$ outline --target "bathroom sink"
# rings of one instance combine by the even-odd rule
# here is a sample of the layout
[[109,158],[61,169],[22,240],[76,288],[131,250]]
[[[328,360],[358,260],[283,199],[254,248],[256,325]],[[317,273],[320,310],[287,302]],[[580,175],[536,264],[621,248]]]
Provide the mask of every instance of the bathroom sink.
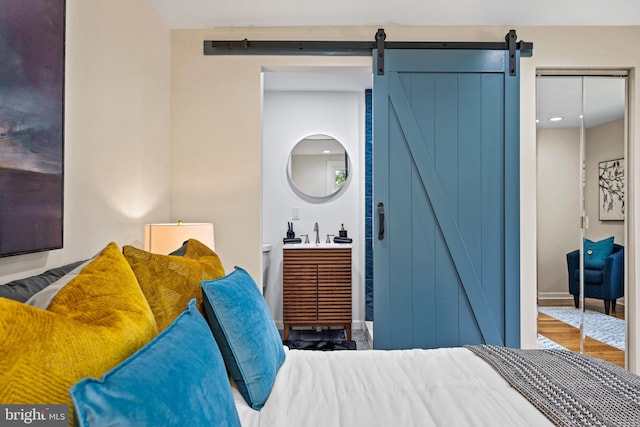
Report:
[[348,248],[352,248],[352,244],[327,243],[308,243],[292,244],[288,243],[283,245],[283,249],[333,249]]

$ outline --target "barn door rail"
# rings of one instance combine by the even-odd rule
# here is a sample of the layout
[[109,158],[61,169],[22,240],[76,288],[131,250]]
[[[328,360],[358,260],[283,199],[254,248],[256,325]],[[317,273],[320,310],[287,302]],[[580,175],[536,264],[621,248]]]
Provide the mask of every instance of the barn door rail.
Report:
[[517,73],[516,51],[520,51],[520,57],[531,57],[533,52],[533,42],[517,41],[517,35],[515,30],[510,30],[505,37],[505,41],[497,42],[452,42],[386,41],[386,32],[381,28],[376,33],[373,41],[265,41],[261,40],[251,41],[246,39],[237,41],[227,40],[204,40],[204,55],[317,55],[340,56],[371,56],[375,50],[378,60],[377,75],[384,75],[384,49],[457,49],[480,50],[509,50],[509,72],[513,77]]

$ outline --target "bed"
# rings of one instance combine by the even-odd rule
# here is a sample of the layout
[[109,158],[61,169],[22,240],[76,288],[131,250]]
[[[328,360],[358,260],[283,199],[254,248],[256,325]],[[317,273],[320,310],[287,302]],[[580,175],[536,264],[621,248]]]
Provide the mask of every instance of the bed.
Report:
[[234,400],[243,427],[286,426],[460,426],[480,425],[543,426],[554,425],[484,362],[470,351],[462,348],[432,350],[364,351],[343,351],[333,352],[290,350],[278,374],[269,398],[261,411],[256,411],[249,407],[235,387],[233,388]]
[[486,345],[436,349],[345,351],[327,352],[289,349],[284,346],[262,296],[247,271],[238,268],[223,278],[202,282],[204,315],[197,309],[195,301],[148,344],[100,379],[86,378],[72,387],[71,394],[79,426],[127,425],[136,426],[177,425],[263,427],[334,426],[354,427],[455,426],[638,426],[640,422],[640,378],[613,364],[564,350],[524,350]]
[[[640,384],[638,377],[610,364],[563,350],[533,350],[523,351],[484,346],[463,348],[447,348],[430,350],[364,351],[323,352],[319,351],[286,350],[286,359],[279,371],[267,402],[260,411],[252,410],[236,388],[232,387],[235,404],[243,427],[292,426],[531,426],[636,426],[640,424],[639,397]],[[491,363],[500,365],[507,380]],[[516,376],[510,383],[508,375]],[[540,370],[544,365],[548,368],[546,372]],[[529,387],[534,390],[517,390]]]

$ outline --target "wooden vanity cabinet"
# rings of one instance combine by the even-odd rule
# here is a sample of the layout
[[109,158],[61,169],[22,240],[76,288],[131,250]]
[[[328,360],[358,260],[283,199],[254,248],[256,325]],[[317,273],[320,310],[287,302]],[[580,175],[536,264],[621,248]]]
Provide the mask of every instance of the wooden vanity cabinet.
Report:
[[283,309],[284,339],[287,340],[291,326],[334,327],[340,326],[345,328],[347,339],[351,340],[352,304],[352,261],[351,248],[321,248],[289,249],[285,247],[283,253]]

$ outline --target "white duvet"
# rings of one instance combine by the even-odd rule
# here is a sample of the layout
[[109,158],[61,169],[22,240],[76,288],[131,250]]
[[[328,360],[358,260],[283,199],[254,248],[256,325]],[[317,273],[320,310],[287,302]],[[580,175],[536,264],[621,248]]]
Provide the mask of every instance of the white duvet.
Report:
[[484,361],[470,351],[463,348],[452,348],[431,350],[365,351],[336,351],[332,352],[289,350],[285,347],[286,359],[279,371],[269,398],[260,412],[249,407],[234,387],[234,398],[243,427],[300,427],[323,426],[363,427],[382,426],[398,427],[413,426],[537,426],[551,426],[550,421],[514,389]]

